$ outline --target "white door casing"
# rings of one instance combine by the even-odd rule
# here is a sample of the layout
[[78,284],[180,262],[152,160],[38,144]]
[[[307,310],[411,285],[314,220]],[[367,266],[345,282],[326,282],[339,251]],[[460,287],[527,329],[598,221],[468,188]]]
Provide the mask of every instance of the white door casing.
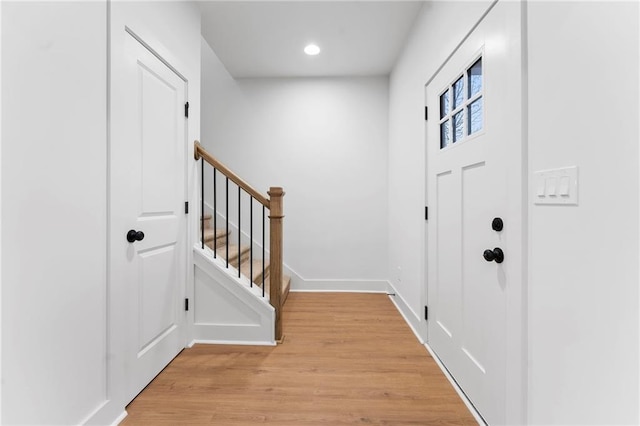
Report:
[[[426,103],[429,107],[429,118],[427,122],[427,197],[429,209],[427,255],[428,344],[441,360],[478,411],[489,424],[503,424],[521,418],[521,413],[514,414],[508,407],[513,398],[522,399],[521,362],[522,350],[519,336],[508,323],[514,319],[521,325],[522,311],[520,305],[522,278],[522,190],[521,99],[520,9],[518,4],[498,2],[457,49],[426,86]],[[482,86],[483,112],[482,129],[442,149],[440,145],[440,95],[478,60],[482,58]],[[497,247],[503,250],[505,258],[503,264],[484,260],[483,251]],[[493,218],[502,218],[505,228],[499,232],[492,229]],[[468,81],[465,76],[465,100]]]
[[[186,315],[184,309],[184,299],[186,291],[187,225],[183,202],[187,201],[185,158],[187,133],[184,105],[186,101],[187,82],[131,33],[126,33],[120,50],[114,49],[112,59],[111,212],[111,261],[112,281],[121,280],[116,284],[124,294],[120,300],[126,300],[124,311],[119,313],[125,317],[126,330],[123,341],[125,346],[124,365],[127,386],[126,399],[130,402],[185,346]],[[141,231],[145,234],[142,240],[130,242],[125,238],[130,230]]]

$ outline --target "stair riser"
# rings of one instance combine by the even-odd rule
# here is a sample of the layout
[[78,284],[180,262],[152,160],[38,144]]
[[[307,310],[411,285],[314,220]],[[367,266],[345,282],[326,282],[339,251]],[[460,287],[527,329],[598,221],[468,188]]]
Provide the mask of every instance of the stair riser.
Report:
[[[254,283],[259,284],[257,285],[262,285],[263,279],[262,277],[263,275],[261,270],[257,275],[254,281]],[[269,275],[269,263],[265,264],[265,269],[264,280],[266,281],[268,279]]]
[[[230,266],[237,267],[238,261],[238,247],[230,243],[229,246],[229,262]],[[226,260],[227,256],[226,252],[227,252],[225,244],[219,244],[216,248],[216,256],[222,260]],[[241,251],[240,255],[243,263],[247,262],[250,255],[249,248],[246,246],[241,247]],[[212,242],[210,242],[206,245],[213,250]]]
[[[226,236],[222,235],[224,236],[219,236],[216,240],[216,247],[219,249],[227,244],[226,243]],[[213,238],[206,238],[205,241],[208,247],[209,246],[212,250],[214,247],[213,242]]]
[[[254,282],[255,283],[259,285],[262,285],[263,279],[262,275],[263,275],[261,270],[256,273],[254,270],[255,279]],[[269,275],[270,270],[270,266],[268,260],[267,260],[265,264],[264,279],[265,282],[267,282],[269,278],[270,274]]]
[[[220,239],[219,237],[217,241],[216,239],[216,248],[220,253],[220,249],[224,250],[224,245],[225,247],[226,242],[222,242],[224,243],[220,244]],[[205,242],[206,245],[212,250],[213,250],[213,241],[212,239],[210,240]]]
[[[290,290],[291,281],[291,278],[287,276],[283,276],[281,287],[281,302],[283,306],[285,302]],[[270,284],[268,280],[266,283],[267,287],[267,289]]]
[[[250,261],[250,251],[246,251],[248,252],[242,254],[241,257],[241,264],[243,265]],[[235,268],[239,267],[238,266],[238,261],[237,257],[233,259],[230,259],[230,264]]]
[[225,235],[218,237],[216,240],[216,245],[218,248],[223,247],[226,245],[227,240],[227,236],[223,236]]
[[204,221],[204,228],[207,229],[211,229],[212,227],[212,220],[211,216],[205,216]]

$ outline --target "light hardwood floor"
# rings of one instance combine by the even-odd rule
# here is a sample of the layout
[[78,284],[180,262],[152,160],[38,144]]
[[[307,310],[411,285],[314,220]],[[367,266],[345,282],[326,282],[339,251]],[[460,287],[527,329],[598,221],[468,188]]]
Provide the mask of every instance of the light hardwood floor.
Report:
[[354,424],[403,425],[477,425],[474,419],[427,351],[418,341],[386,295],[377,294],[323,293],[291,293],[284,309],[284,343],[274,347],[198,345],[184,351],[127,407],[128,415],[122,425],[190,425],[194,424],[247,425],[268,423],[274,425],[326,425]]

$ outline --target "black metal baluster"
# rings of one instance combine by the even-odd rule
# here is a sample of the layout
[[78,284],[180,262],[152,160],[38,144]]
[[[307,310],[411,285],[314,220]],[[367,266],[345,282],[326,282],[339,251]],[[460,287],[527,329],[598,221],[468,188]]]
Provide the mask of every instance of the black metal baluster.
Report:
[[205,242],[204,233],[204,157],[202,157],[201,160],[201,247],[204,251]]
[[253,196],[250,196],[250,278],[249,276],[250,283],[250,287],[254,286],[253,285],[253,217],[252,219],[253,211]]
[[238,184],[238,278],[241,278],[241,188]]
[[226,218],[226,268],[230,267],[229,266],[229,179],[230,178],[226,177],[226,206],[225,204],[226,212],[225,214]]
[[213,224],[214,238],[213,245],[214,255],[214,259],[217,258],[217,192],[216,175],[217,170],[215,167],[213,170]]
[[262,215],[262,296],[265,297],[265,207],[263,204]]

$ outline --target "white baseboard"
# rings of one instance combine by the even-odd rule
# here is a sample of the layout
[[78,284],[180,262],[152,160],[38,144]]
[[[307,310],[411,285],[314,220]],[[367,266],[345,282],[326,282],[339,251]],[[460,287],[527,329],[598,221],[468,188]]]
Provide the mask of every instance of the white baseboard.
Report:
[[123,411],[117,419],[113,422],[111,426],[116,426],[120,423],[127,417],[128,413],[125,411]]
[[420,344],[424,344],[424,340],[419,333],[421,319],[420,319],[401,295],[389,281],[388,283],[389,293],[389,297],[407,323],[418,340]]
[[246,341],[224,340],[193,340],[188,347],[191,348],[195,344],[201,344],[224,345],[241,345],[264,346],[276,346],[278,343],[271,341],[263,341],[265,342],[257,341]]
[[213,323],[198,323],[194,324],[195,343],[224,344],[237,344],[274,345],[273,334],[273,317],[266,319],[262,319],[261,323],[255,324],[235,324]]
[[363,280],[315,279],[303,279],[297,280],[293,276],[290,291],[293,292],[350,292],[373,293],[387,293],[389,283],[385,280]]
[[117,406],[117,397],[116,399],[106,400],[85,419],[78,424],[84,425],[107,425],[116,426],[121,422],[122,422],[127,415],[126,409],[125,405]]

